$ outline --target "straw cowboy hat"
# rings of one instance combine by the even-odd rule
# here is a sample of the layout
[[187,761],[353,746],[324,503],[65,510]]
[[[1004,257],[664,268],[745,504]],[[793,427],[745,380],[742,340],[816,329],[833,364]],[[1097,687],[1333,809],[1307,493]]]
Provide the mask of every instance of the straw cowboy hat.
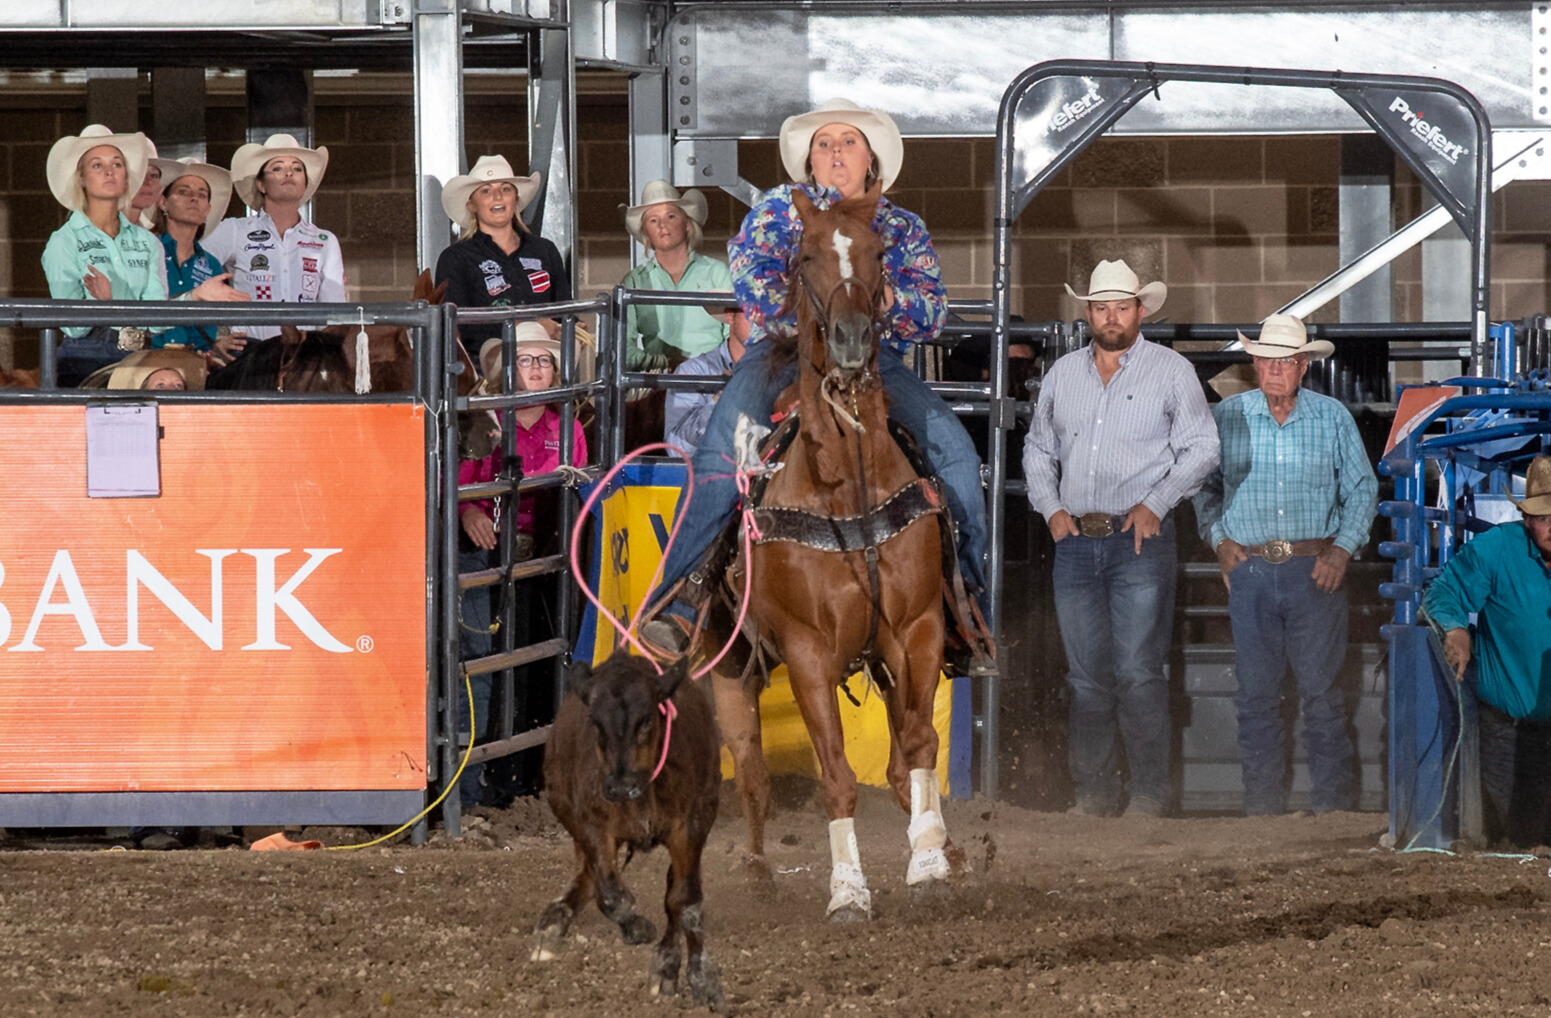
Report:
[[231,174],[221,167],[200,161],[195,157],[187,157],[179,160],[156,158],[151,158],[150,163],[162,172],[162,191],[165,192],[175,180],[185,176],[197,176],[206,182],[210,193],[210,210],[204,223],[204,236],[208,237],[224,217],[229,203],[233,187]]
[[1523,514],[1538,516],[1551,515],[1551,455],[1542,454],[1536,456],[1531,462],[1526,472],[1525,495],[1524,499],[1513,499],[1510,493],[1509,499]]
[[84,193],[78,182],[77,168],[81,158],[91,149],[105,145],[116,147],[124,157],[128,176],[126,189],[120,204],[121,210],[127,208],[144,180],[149,160],[154,151],[144,133],[119,134],[100,124],[92,124],[83,129],[80,135],[63,137],[53,145],[47,157],[46,170],[49,187],[58,202],[71,211],[81,211],[84,204]]
[[1258,341],[1251,341],[1241,332],[1237,334],[1244,350],[1254,357],[1267,358],[1284,358],[1302,354],[1312,360],[1323,359],[1334,352],[1334,344],[1323,340],[1309,341],[1305,324],[1295,316],[1283,314],[1273,314],[1264,320]]
[[1078,300],[1086,302],[1098,302],[1138,298],[1146,314],[1151,315],[1161,308],[1166,299],[1167,286],[1158,280],[1141,287],[1139,278],[1124,260],[1101,260],[1091,272],[1088,295],[1077,294],[1069,284],[1064,284],[1067,293]]
[[[558,341],[552,340],[544,326],[535,321],[522,321],[515,325],[515,347],[519,350],[525,347],[539,347],[554,358],[557,369],[561,358],[561,345]],[[502,383],[502,340],[498,337],[486,341],[480,348],[479,357],[482,372],[488,383],[498,386]]]
[[179,373],[190,391],[205,389],[207,363],[201,354],[178,346],[136,351],[117,362],[96,370],[79,384],[82,389],[136,390],[141,388],[150,375],[159,370],[170,369]]
[[698,225],[703,227],[708,213],[707,199],[700,190],[691,188],[682,194],[666,180],[652,180],[644,186],[639,204],[633,206],[621,205],[625,212],[625,222],[628,232],[639,241],[646,243],[641,231],[643,217],[647,210],[659,204],[672,204],[677,206]]
[[903,147],[900,131],[890,115],[880,110],[860,108],[849,100],[838,98],[824,103],[815,110],[789,117],[783,122],[779,136],[781,158],[788,175],[796,182],[809,177],[808,161],[813,136],[819,128],[831,123],[844,123],[861,130],[877,160],[882,189],[887,191],[899,174],[902,165]]
[[498,155],[486,155],[479,158],[468,174],[453,177],[443,186],[441,200],[445,212],[454,223],[463,224],[469,217],[467,202],[474,191],[486,184],[502,181],[512,183],[517,191],[515,215],[520,215],[537,194],[540,186],[541,174],[536,172],[528,176],[517,175],[505,157]]
[[251,208],[261,207],[263,200],[256,187],[256,180],[263,167],[272,159],[283,156],[295,157],[301,161],[306,170],[307,187],[300,202],[305,203],[310,200],[320,185],[330,158],[327,147],[308,148],[303,146],[290,134],[272,134],[263,144],[249,143],[238,148],[232,158],[231,171],[232,184],[244,203]]

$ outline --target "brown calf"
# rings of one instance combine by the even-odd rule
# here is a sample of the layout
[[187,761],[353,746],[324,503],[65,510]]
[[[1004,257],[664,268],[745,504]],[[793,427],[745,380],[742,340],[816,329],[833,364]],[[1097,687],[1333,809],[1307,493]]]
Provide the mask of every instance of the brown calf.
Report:
[[681,960],[678,940],[681,929],[688,949],[688,983],[694,1002],[720,1008],[723,998],[716,968],[705,951],[702,927],[701,854],[717,813],[720,781],[719,739],[711,704],[695,683],[685,681],[686,667],[682,662],[660,675],[643,659],[616,652],[595,671],[582,661],[573,665],[545,752],[544,774],[551,810],[573,838],[579,869],[566,893],[549,904],[537,923],[532,961],[549,960],[590,891],[602,913],[619,926],[626,943],[643,944],[656,936],[652,922],[634,912],[635,898],[622,882],[616,867],[620,845],[632,854],[666,844],[671,856],[665,899],[667,929],[658,944],[648,975],[652,995],[676,993]]

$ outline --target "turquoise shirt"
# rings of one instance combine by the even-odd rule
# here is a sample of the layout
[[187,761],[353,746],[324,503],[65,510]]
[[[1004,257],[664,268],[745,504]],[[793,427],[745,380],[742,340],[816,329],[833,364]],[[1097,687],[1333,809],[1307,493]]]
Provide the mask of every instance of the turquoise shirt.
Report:
[[1226,538],[1249,547],[1277,539],[1292,541],[1333,538],[1336,545],[1353,554],[1366,543],[1376,510],[1377,480],[1350,412],[1337,400],[1302,388],[1286,421],[1278,425],[1261,390],[1253,389],[1227,398],[1212,409],[1220,440],[1219,467],[1208,475],[1194,501],[1200,535],[1214,548]]
[[[627,311],[627,367],[631,370],[666,368],[666,358],[695,356],[717,348],[727,339],[730,328],[701,308],[633,305]],[[652,258],[629,272],[622,281],[623,286],[633,289],[694,292],[732,292],[732,281],[728,267],[721,262],[691,251],[687,267],[678,283]],[[648,358],[658,358],[654,364]]]
[[1469,614],[1477,613],[1477,628],[1472,641],[1472,655],[1477,667],[1477,692],[1483,701],[1517,719],[1551,720],[1551,573],[1522,522],[1503,523],[1465,543],[1425,591],[1423,605],[1428,615],[1446,630],[1467,627]]
[[[90,300],[83,281],[89,266],[93,266],[110,280],[114,300],[167,300],[167,294],[158,267],[164,251],[155,237],[120,213],[118,237],[111,238],[96,226],[81,211],[75,211],[61,228],[51,236],[44,250],[42,262],[52,298],[63,300]],[[63,329],[66,336],[77,337],[90,331],[82,326]]]

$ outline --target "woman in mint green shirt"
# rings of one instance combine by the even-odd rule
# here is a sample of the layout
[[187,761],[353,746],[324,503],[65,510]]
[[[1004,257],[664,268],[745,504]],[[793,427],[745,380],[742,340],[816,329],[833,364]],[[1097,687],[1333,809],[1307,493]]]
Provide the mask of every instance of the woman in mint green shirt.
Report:
[[[50,237],[41,259],[52,297],[66,300],[166,300],[166,290],[157,267],[162,256],[159,242],[146,230],[130,221],[124,213],[147,172],[150,147],[144,134],[115,134],[102,125],[89,125],[80,135],[63,137],[50,149],[46,171],[53,196],[71,213],[65,224]],[[73,386],[96,369],[113,363],[145,344],[144,331],[131,328],[66,328],[57,356],[59,386]]]
[[[626,229],[653,254],[649,259],[626,275],[621,284],[632,289],[690,292],[725,292],[730,294],[732,283],[727,264],[697,253],[708,208],[704,194],[693,188],[682,195],[665,180],[650,181],[643,189],[641,203],[625,209]],[[729,335],[726,318],[710,314],[702,308],[632,305],[627,313],[627,367],[631,370],[661,371],[670,369],[678,362],[720,347]]]

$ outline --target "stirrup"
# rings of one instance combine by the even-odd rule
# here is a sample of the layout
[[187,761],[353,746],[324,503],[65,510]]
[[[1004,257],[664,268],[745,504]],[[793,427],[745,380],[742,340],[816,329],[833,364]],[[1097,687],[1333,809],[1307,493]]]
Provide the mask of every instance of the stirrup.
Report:
[[638,634],[638,638],[651,657],[663,665],[675,664],[684,659],[692,646],[694,633],[693,624],[688,620],[676,615],[664,614],[644,624]]

